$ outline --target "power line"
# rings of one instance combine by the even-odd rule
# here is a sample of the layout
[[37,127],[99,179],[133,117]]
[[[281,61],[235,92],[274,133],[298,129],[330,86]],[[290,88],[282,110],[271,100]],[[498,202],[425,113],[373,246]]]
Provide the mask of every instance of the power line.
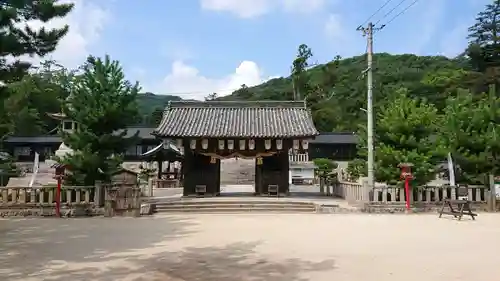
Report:
[[361,27],[365,25],[376,15],[388,4],[393,0],[388,0],[382,5],[371,15],[360,25],[358,26]]
[[403,14],[409,9],[416,4],[419,0],[415,0],[404,9],[393,17],[387,22],[381,26],[381,28],[385,27],[397,18]]
[[400,6],[405,2],[408,0],[401,0],[400,2],[385,14],[384,15],[384,16],[377,21],[374,25],[378,25],[378,23],[382,21],[382,20],[388,16],[393,12]]

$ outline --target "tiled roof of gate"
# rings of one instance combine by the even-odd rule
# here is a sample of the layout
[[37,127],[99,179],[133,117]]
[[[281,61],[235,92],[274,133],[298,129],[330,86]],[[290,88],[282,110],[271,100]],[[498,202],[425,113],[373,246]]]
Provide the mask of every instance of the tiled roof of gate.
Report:
[[310,111],[306,107],[304,101],[210,101],[206,102],[192,101],[171,101],[165,110],[160,124],[153,134],[162,137],[202,137],[223,138],[236,137],[253,138],[278,138],[311,137],[319,135],[313,123]]

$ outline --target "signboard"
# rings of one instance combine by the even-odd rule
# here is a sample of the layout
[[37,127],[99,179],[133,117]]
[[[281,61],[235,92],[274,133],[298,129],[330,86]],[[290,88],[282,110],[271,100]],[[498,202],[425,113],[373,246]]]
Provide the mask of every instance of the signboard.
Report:
[[33,171],[31,179],[29,183],[29,184],[30,189],[33,185],[35,181],[39,168],[39,155],[36,151],[34,160]]
[[449,182],[450,186],[454,186],[456,185],[455,178],[455,171],[453,161],[451,154],[452,153],[448,153],[448,164],[449,178]]

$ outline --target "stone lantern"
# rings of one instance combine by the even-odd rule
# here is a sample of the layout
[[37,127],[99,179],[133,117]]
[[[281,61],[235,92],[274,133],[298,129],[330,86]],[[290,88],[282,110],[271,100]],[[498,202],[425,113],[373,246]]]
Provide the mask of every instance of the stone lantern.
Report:
[[[61,124],[60,130],[63,132],[68,133],[72,133],[78,129],[78,123],[68,118],[67,117],[65,113],[61,111],[62,112],[56,113],[48,113],[48,116],[56,120],[59,120]],[[63,157],[74,152],[73,151],[68,145],[66,145],[63,141],[56,152],[55,150],[55,155],[59,157]],[[65,102],[69,102],[71,99],[71,95],[66,98]]]

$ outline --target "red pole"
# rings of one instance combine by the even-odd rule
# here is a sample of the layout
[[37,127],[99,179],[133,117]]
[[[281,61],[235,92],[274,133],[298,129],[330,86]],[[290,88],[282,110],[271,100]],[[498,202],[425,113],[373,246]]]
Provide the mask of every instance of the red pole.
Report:
[[61,217],[60,212],[61,194],[61,187],[62,177],[60,176],[58,176],[57,181],[56,198],[56,217]]
[[406,201],[406,210],[409,211],[410,209],[410,189],[409,182],[410,178],[411,177],[407,176],[405,178],[405,185]]

